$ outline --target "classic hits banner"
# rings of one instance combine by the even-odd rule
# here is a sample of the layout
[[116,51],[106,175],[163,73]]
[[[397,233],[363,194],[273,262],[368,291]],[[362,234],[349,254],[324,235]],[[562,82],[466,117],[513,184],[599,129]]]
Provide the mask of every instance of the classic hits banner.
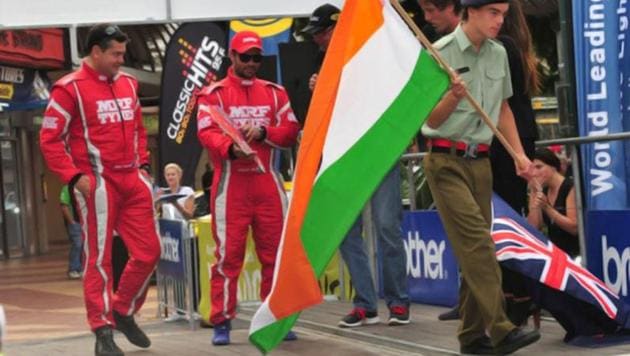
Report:
[[201,154],[202,148],[197,139],[196,114],[196,95],[203,88],[222,76],[224,58],[227,54],[226,39],[226,34],[220,27],[213,23],[194,23],[181,25],[171,39],[165,56],[161,94],[159,134],[160,168],[159,172],[160,185],[165,185],[164,179],[161,173],[164,166],[169,163],[177,163],[183,169],[182,185],[194,186],[194,177],[197,164]]
[[[629,35],[629,0],[584,0],[573,2],[573,23],[575,50],[579,133],[582,136],[604,135],[622,132],[630,128],[630,49],[627,45]],[[582,145],[582,152],[586,207],[590,210],[616,210],[628,208],[628,196],[626,172],[630,167],[625,160],[630,153],[628,144],[621,141],[613,141]]]

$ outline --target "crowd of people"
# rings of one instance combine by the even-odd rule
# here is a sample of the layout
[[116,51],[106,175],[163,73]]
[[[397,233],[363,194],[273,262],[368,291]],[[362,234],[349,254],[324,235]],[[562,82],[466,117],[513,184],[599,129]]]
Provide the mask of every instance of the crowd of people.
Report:
[[[534,226],[546,225],[551,240],[573,257],[579,256],[573,182],[562,175],[560,162],[552,151],[533,148],[538,135],[530,98],[540,87],[532,43],[519,2],[504,0],[419,0],[426,22],[433,27],[435,47],[454,72],[450,87],[422,125],[421,135],[429,152],[422,164],[436,205],[461,271],[459,305],[449,313],[460,320],[458,337],[462,354],[509,354],[540,339],[538,330],[526,331],[506,313],[505,300],[518,295],[520,282],[505,279],[497,260],[489,229],[491,222],[491,196],[493,190]],[[194,190],[181,184],[182,170],[175,162],[165,165],[163,175],[168,186],[153,194],[136,79],[120,71],[129,38],[115,25],[105,24],[92,27],[87,37],[87,54],[80,69],[59,80],[53,87],[41,131],[41,148],[49,167],[68,187],[61,198],[71,244],[69,278],[83,277],[88,321],[96,336],[95,355],[123,355],[113,338],[112,329],[121,330],[132,344],[146,349],[151,341],[135,322],[134,315],[143,305],[146,288],[161,251],[155,224],[156,207],[163,219],[188,220],[195,216]],[[199,142],[207,149],[213,168],[204,180],[216,250],[210,280],[212,309],[209,321],[214,326],[213,345],[229,345],[232,320],[236,317],[238,279],[243,263],[247,233],[251,228],[262,270],[261,300],[269,293],[287,205],[283,182],[274,165],[275,150],[294,147],[300,128],[284,87],[257,77],[264,53],[261,39],[255,32],[241,31],[232,37],[228,54],[231,64],[226,77],[203,90],[198,97],[197,125]],[[382,259],[382,276],[389,326],[410,324],[409,297],[407,293],[406,258],[401,229],[400,166],[394,165],[368,202]],[[358,217],[339,248],[356,291],[351,312],[339,321],[339,327],[357,327],[379,322],[376,293],[363,238],[362,216]],[[302,33],[310,36],[320,49],[319,62],[323,59],[341,10],[328,4],[315,9]],[[111,242],[114,229],[120,234],[131,256],[116,291],[112,292]],[[211,107],[219,107],[249,143],[264,166],[264,173],[251,154],[227,135],[213,119]],[[465,97],[467,92],[478,101],[517,155],[510,156]],[[311,91],[316,87],[317,71],[308,80]],[[81,240],[86,247],[82,269],[80,260]],[[284,340],[295,340],[297,336],[291,331]]]

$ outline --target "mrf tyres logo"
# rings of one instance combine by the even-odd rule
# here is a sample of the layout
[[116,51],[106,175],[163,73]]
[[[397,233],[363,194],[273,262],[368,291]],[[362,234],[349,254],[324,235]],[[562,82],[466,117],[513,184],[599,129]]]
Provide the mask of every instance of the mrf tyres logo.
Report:
[[436,280],[448,279],[448,274],[444,265],[445,240],[438,243],[433,240],[425,240],[421,239],[419,231],[408,231],[407,237],[404,241],[405,248],[407,256],[407,275],[411,275],[414,278],[422,278]]
[[195,47],[182,37],[177,40],[180,47],[179,53],[183,67],[182,74],[185,80],[180,91],[167,128],[167,135],[171,140],[175,140],[178,144],[182,143],[187,131],[190,121],[192,115],[196,106],[196,95],[199,90],[216,79],[215,73],[219,71],[225,54],[225,49],[220,46],[216,41],[212,40],[208,37],[204,37],[199,48]]
[[96,101],[97,111],[97,116],[100,123],[102,125],[110,123],[115,123],[123,121],[130,121],[134,119],[134,99],[129,97],[114,99],[102,100]]

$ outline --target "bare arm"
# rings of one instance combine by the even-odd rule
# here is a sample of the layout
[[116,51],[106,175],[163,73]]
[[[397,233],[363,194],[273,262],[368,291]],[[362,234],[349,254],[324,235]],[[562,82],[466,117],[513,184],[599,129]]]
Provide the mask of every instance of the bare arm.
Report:
[[527,219],[530,224],[536,228],[540,229],[543,223],[542,211],[542,207],[546,201],[546,197],[543,192],[536,189],[533,189],[530,184],[529,205]]
[[429,115],[426,122],[429,128],[436,129],[442,125],[450,116],[455,110],[458,104],[465,95],[466,89],[465,82],[458,76],[452,80],[450,90],[444,95],[440,101]]
[[174,205],[180,212],[185,219],[191,219],[193,218],[194,206],[194,195],[192,195],[186,199],[183,205],[183,206],[176,201],[172,203],[174,204]]

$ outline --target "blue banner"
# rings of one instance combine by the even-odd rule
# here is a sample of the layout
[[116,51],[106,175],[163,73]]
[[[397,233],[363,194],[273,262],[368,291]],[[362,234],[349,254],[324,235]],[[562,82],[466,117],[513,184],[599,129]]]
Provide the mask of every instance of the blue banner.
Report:
[[[620,67],[621,105],[624,131],[630,131],[630,1],[625,0],[619,2],[619,6],[617,12],[619,16],[618,57]],[[630,140],[624,141],[626,164],[626,171],[630,173]],[[630,189],[628,189],[628,200],[630,203]]]
[[[412,212],[404,212],[402,228],[407,260],[408,291],[410,300],[417,303],[450,306],[457,304],[458,300],[459,281],[458,266],[437,211],[414,211]],[[379,278],[381,295],[383,290],[382,278]],[[381,260],[379,253],[379,265]]]
[[47,105],[49,98],[49,91],[50,83],[46,75],[36,70],[32,69],[20,68],[0,65],[0,112],[5,111],[10,111],[29,110],[43,108]]
[[[573,16],[579,132],[581,136],[605,135],[624,131],[625,121],[622,115],[622,101],[627,102],[630,92],[630,88],[622,85],[630,65],[626,56],[621,50],[620,46],[625,45],[628,23],[627,0],[604,1],[600,0],[573,1]],[[623,141],[613,141],[582,146],[582,157],[586,207],[590,210],[611,210],[626,209],[628,200],[626,185],[626,161]]]
[[630,231],[630,211],[596,211],[588,213],[588,218],[589,224],[587,234],[587,252],[588,269],[594,274],[603,280],[611,289],[619,294],[630,305],[630,247],[628,243],[628,231]]
[[183,280],[185,277],[185,268],[183,250],[184,224],[180,221],[163,219],[159,219],[159,229],[162,248],[161,255],[157,270],[160,275],[164,275]]

